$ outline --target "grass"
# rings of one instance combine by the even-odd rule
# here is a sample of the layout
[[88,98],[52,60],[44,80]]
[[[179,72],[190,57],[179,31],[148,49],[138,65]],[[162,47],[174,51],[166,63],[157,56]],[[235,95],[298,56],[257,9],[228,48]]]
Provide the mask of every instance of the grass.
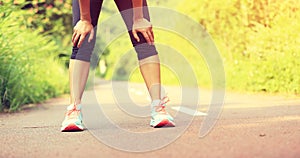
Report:
[[57,57],[60,52],[60,48],[49,37],[41,35],[38,31],[28,29],[22,25],[23,20],[22,11],[17,11],[17,8],[11,5],[1,5],[0,22],[0,61],[0,111],[16,111],[24,104],[41,102],[46,99],[60,95],[67,91],[67,85],[66,70],[63,65]]

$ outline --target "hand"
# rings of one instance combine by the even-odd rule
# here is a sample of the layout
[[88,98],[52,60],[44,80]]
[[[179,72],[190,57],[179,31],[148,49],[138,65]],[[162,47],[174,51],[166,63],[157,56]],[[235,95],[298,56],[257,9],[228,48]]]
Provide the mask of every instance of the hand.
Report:
[[85,21],[79,20],[81,21],[78,21],[74,28],[72,39],[73,46],[76,46],[76,42],[77,43],[77,47],[80,48],[87,34],[90,33],[90,35],[88,41],[89,42],[93,39],[94,35],[94,30],[92,25],[89,21]]
[[153,45],[154,43],[154,35],[152,29],[152,25],[147,19],[141,18],[142,19],[134,20],[133,24],[132,31],[134,38],[138,41],[136,42],[140,42],[140,39],[137,34],[139,32],[143,35],[146,40],[148,44]]

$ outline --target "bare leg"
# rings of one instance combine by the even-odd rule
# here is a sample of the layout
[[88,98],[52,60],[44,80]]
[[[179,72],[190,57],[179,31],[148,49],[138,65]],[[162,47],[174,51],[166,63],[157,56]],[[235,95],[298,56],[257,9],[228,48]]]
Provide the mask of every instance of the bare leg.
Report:
[[72,59],[70,60],[69,71],[70,89],[70,103],[73,104],[77,105],[81,103],[81,99],[84,91],[88,76],[89,73],[90,63],[88,62],[77,60]]
[[160,69],[160,63],[158,55],[154,55],[146,58],[139,61],[140,69],[141,73],[143,77],[147,87],[152,100],[160,100],[161,98],[160,94],[161,88]]

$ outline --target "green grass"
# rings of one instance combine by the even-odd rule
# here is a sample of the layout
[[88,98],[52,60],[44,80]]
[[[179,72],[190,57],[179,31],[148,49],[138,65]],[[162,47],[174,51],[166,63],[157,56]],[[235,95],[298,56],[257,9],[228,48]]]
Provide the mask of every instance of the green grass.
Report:
[[9,5],[1,5],[0,22],[0,80],[0,111],[16,111],[24,104],[41,102],[49,98],[63,94],[67,91],[67,72],[62,63],[59,61],[58,56],[60,49],[51,38],[42,35],[37,31],[26,28],[23,24],[24,17],[22,15],[22,11],[18,10],[15,6]]

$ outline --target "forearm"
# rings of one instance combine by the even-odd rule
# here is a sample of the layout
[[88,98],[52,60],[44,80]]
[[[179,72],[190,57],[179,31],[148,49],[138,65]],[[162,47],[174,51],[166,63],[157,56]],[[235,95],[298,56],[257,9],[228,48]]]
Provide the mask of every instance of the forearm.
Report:
[[132,0],[133,8],[133,20],[135,20],[142,19],[143,17],[143,0]]
[[80,20],[85,21],[91,22],[90,9],[90,0],[77,0],[79,1],[80,11]]

